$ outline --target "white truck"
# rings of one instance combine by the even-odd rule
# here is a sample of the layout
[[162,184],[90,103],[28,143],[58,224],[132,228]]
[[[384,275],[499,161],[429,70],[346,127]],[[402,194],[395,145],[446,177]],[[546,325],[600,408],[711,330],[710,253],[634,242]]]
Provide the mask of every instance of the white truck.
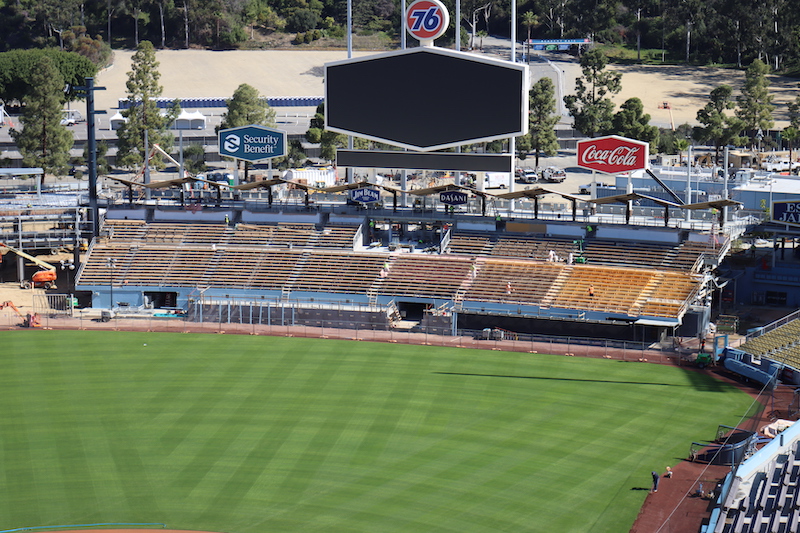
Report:
[[510,181],[511,175],[510,173],[494,172],[486,172],[484,180],[484,189],[497,188],[508,188]]
[[770,158],[763,161],[761,165],[764,170],[771,172],[775,172],[796,171],[800,166],[800,162],[794,161],[790,161],[787,159]]
[[313,167],[298,169],[290,169],[285,171],[283,178],[287,180],[318,188],[325,188],[337,185],[337,176],[336,167]]

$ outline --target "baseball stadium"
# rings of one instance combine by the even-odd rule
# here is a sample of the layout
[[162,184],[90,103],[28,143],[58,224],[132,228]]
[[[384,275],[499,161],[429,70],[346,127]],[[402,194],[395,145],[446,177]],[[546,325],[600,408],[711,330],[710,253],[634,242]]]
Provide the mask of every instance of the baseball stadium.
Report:
[[[6,184],[2,242],[3,411],[0,533],[23,531],[367,532],[476,531],[792,532],[799,524],[800,428],[793,423],[800,411],[796,255],[797,228],[766,219],[741,196],[693,198],[691,182],[685,199],[668,187],[669,170],[643,163],[654,174],[653,193],[629,188],[632,172],[620,172],[614,192],[575,193],[589,172],[580,162],[580,138],[570,128],[560,128],[565,182],[531,187],[511,168],[506,185],[494,186],[489,169],[362,167],[315,167],[278,173],[259,167],[245,180],[203,176],[134,174],[99,176],[97,187],[82,191]],[[742,248],[753,233],[768,237]],[[718,181],[711,170],[698,181]]]

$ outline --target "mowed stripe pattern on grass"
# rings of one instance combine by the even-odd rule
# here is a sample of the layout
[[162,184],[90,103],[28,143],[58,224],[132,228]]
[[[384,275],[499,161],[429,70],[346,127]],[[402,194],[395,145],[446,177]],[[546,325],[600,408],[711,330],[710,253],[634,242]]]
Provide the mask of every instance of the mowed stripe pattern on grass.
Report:
[[526,354],[385,344],[265,337],[114,332],[23,331],[3,333],[0,447],[0,515],[4,528],[101,522],[165,522],[169,528],[237,532],[288,531],[440,532],[529,531],[624,531],[631,526],[643,499],[651,470],[660,470],[684,456],[691,441],[709,436],[719,423],[732,424],[749,404],[749,398],[733,388],[682,369],[643,364]]

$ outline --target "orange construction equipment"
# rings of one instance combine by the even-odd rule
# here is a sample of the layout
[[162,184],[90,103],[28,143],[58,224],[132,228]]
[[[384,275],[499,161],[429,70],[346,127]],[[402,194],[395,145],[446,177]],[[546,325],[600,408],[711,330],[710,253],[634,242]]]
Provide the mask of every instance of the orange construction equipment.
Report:
[[0,304],[0,310],[9,307],[19,316],[22,321],[22,327],[29,328],[27,327],[32,327],[36,328],[41,327],[41,321],[40,317],[38,313],[23,315],[15,305],[11,301],[7,301]]
[[23,280],[20,284],[21,288],[26,289],[33,287],[41,287],[47,289],[56,289],[56,284],[57,272],[56,267],[39,259],[1,242],[0,247],[4,247],[20,256],[29,260],[36,264],[41,270],[35,273],[30,280]]

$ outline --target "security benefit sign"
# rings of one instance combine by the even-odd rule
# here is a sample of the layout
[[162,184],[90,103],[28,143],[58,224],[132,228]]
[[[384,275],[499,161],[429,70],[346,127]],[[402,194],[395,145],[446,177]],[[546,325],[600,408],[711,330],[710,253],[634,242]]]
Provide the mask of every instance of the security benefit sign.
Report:
[[219,155],[247,161],[254,162],[285,156],[287,152],[287,132],[258,125],[245,126],[221,130],[219,132]]
[[463,205],[467,204],[468,196],[466,193],[459,191],[444,191],[440,193],[440,202],[444,204],[454,206],[459,205]]
[[378,190],[370,188],[358,188],[350,191],[350,199],[353,201],[363,203],[374,203],[380,201],[380,193]]
[[800,201],[772,201],[772,215],[771,220],[776,223],[791,225],[800,227]]

